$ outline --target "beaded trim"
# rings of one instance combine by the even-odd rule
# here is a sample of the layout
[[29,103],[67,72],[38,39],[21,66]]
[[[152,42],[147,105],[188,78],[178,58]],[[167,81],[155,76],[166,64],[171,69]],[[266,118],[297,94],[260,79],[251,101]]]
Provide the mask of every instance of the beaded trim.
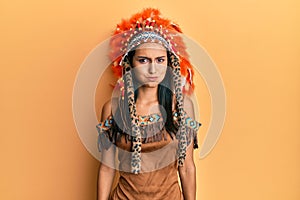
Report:
[[136,47],[143,43],[152,42],[157,42],[160,44],[164,45],[164,47],[170,50],[171,50],[169,47],[170,45],[162,36],[157,33],[148,31],[144,32],[142,32],[137,34],[133,36],[128,44],[127,49],[127,53],[135,47]]
[[[140,125],[145,126],[143,125],[148,125],[161,121],[163,119],[160,114],[154,113],[156,114],[152,114],[144,116],[138,116],[139,122]],[[110,129],[112,125],[113,121],[113,117],[111,114],[105,121],[101,122],[97,125],[96,126],[98,130],[99,131],[103,130],[106,131]],[[191,128],[197,131],[201,125],[202,124],[193,119],[189,117],[186,117],[185,122],[186,125]],[[174,120],[177,121],[178,121],[178,113],[174,111],[173,116]]]

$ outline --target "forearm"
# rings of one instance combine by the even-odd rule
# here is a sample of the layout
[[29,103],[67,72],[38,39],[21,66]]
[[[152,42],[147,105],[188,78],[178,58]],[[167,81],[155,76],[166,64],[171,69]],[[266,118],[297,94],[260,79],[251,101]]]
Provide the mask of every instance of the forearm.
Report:
[[98,182],[98,200],[108,200],[113,182],[115,173],[115,170],[105,165],[101,164],[99,169]]
[[194,163],[189,166],[185,166],[179,167],[179,172],[181,183],[184,199],[185,200],[195,200],[196,198],[196,169]]

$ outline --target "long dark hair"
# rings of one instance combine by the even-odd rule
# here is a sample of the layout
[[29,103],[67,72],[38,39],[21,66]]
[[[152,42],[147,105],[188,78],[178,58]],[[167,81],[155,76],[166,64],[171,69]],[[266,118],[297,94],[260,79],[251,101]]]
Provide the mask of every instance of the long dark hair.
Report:
[[[158,86],[158,90],[157,94],[158,100],[160,107],[160,111],[162,115],[165,126],[166,131],[170,134],[171,137],[176,134],[178,130],[178,126],[174,123],[173,116],[173,92],[174,88],[173,79],[173,72],[170,66],[170,52],[167,51],[168,63],[166,74],[162,82]],[[114,115],[113,116],[114,118],[112,131],[116,137],[115,142],[121,133],[131,133],[131,117],[129,112],[128,103],[128,97],[125,91],[123,100],[119,98],[118,107]],[[138,95],[138,85],[134,75],[132,75],[134,90],[134,98],[136,103]],[[127,56],[132,67],[132,61],[135,54],[135,50],[129,52]],[[125,83],[125,89],[126,87],[126,81]]]

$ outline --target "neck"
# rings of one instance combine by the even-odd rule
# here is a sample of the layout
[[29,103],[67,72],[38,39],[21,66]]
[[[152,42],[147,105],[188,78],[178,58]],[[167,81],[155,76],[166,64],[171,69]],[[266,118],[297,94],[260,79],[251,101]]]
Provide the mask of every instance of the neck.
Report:
[[140,104],[150,104],[156,102],[158,102],[158,98],[157,95],[158,91],[158,87],[149,87],[143,86],[138,89],[138,93],[137,102]]

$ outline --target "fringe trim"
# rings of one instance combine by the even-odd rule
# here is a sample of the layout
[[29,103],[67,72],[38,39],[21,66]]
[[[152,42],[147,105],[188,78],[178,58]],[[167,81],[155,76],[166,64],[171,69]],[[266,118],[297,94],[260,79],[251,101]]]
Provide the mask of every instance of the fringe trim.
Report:
[[[176,138],[175,134],[167,132],[164,126],[166,124],[162,121],[158,122],[152,123],[148,125],[139,127],[141,134],[142,138],[142,142],[143,144],[162,141],[163,140],[167,140],[167,136],[169,133],[172,139]],[[113,134],[111,128],[104,128],[100,126],[97,126],[98,133],[98,149],[101,153],[104,149],[108,150],[112,144],[116,145],[117,142],[120,142],[122,136],[126,137],[125,138],[126,143],[128,142],[132,142],[133,138],[132,136],[120,131],[121,132],[117,132],[117,134]],[[198,144],[197,129],[194,129],[186,125],[186,131],[187,145],[189,145],[193,139],[194,144],[193,147],[194,149],[198,148]]]

